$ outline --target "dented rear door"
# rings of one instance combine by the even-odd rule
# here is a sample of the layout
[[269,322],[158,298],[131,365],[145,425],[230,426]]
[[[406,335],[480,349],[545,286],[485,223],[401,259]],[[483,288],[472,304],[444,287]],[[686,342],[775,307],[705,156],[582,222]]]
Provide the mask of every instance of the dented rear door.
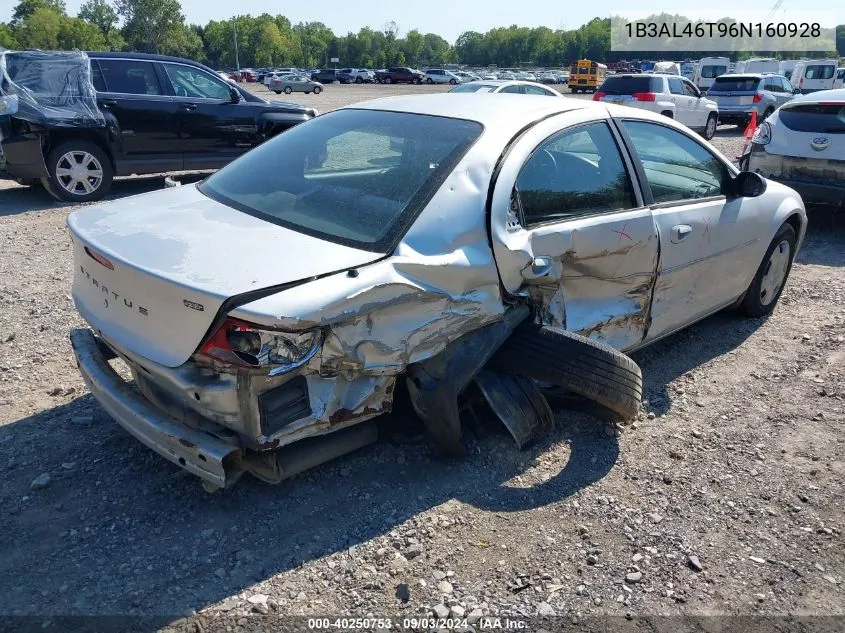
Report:
[[491,234],[503,286],[511,293],[528,295],[543,321],[607,343],[622,350],[637,346],[645,337],[658,260],[658,237],[651,211],[643,203],[629,157],[623,151],[620,136],[605,118],[597,120],[595,111],[577,111],[554,117],[536,125],[515,144],[505,159],[496,182],[491,207]]

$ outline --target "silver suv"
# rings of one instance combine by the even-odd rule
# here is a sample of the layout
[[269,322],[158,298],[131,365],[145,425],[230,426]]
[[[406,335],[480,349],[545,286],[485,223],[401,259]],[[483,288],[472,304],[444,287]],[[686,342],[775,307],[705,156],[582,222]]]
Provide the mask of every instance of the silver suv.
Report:
[[706,95],[718,104],[720,124],[735,124],[742,127],[746,126],[753,111],[757,112],[757,121],[761,122],[782,105],[792,99],[798,92],[784,75],[761,73],[745,73],[741,74],[727,74],[716,77],[713,84]]

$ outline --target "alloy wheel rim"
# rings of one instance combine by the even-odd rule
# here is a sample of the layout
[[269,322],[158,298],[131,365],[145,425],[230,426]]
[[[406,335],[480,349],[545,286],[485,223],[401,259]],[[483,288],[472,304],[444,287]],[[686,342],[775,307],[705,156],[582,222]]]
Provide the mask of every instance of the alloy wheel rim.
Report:
[[760,294],[760,301],[762,305],[766,306],[771,304],[778,295],[784,283],[790,259],[791,249],[790,243],[786,240],[782,240],[771,254],[761,281]]
[[88,152],[75,150],[63,154],[57,162],[56,171],[56,179],[63,189],[74,195],[85,195],[93,193],[101,186],[103,178],[103,168],[98,159]]

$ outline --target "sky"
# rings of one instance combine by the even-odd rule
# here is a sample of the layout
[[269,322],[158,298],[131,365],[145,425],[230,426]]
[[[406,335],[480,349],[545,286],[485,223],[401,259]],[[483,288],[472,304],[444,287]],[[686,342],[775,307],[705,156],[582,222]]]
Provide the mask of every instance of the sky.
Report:
[[[546,26],[554,30],[577,28],[594,17],[609,17],[614,10],[632,10],[658,12],[666,10],[686,14],[682,7],[666,0],[639,0],[635,5],[628,0],[592,0],[585,2],[574,0],[428,0],[422,2],[415,0],[314,0],[278,3],[259,0],[180,0],[188,23],[204,24],[209,21],[229,18],[236,14],[283,14],[293,23],[304,21],[321,21],[339,35],[368,26],[379,29],[391,19],[399,25],[400,36],[415,28],[420,31],[437,33],[453,43],[462,32],[470,30],[484,32],[492,28],[514,24],[531,27]],[[839,3],[830,0],[782,0],[780,9],[829,10]],[[777,0],[748,0],[739,4],[743,10],[758,10],[763,20]],[[699,0],[685,5],[691,8],[705,4],[710,9],[724,5],[727,14],[731,7],[737,8],[737,3],[726,0],[716,0],[703,3]],[[9,21],[16,0],[0,0],[0,21]],[[68,13],[75,16],[84,0],[66,0]]]

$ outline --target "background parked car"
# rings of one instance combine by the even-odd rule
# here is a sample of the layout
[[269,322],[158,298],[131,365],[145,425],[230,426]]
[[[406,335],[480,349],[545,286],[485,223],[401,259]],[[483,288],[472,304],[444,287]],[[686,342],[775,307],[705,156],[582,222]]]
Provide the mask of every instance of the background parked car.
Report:
[[699,132],[709,141],[715,134],[718,123],[719,111],[716,103],[702,96],[701,92],[686,77],[660,74],[621,74],[608,76],[593,96],[593,100],[613,103],[647,110],[670,117]]
[[839,207],[845,202],[845,89],[819,91],[797,97],[779,108],[756,129],[750,148],[750,153],[742,157],[741,164],[743,168],[787,185],[800,193],[805,203],[824,204]]
[[375,75],[370,71],[365,69],[345,68],[339,70],[342,76],[342,80],[346,83],[370,83],[374,81]]
[[695,72],[694,82],[701,91],[706,92],[712,85],[715,78],[728,72],[730,61],[728,57],[703,57],[699,62]]
[[758,123],[773,113],[777,108],[791,100],[798,91],[784,76],[776,74],[744,74],[727,74],[716,77],[707,95],[718,104],[720,122],[728,124],[732,123],[742,127],[747,125],[752,112],[756,112]]
[[347,75],[345,80],[345,76],[339,69],[331,68],[324,68],[316,71],[312,71],[310,75],[311,80],[317,82],[324,84],[330,84],[336,81],[343,83],[347,83],[350,79]]
[[837,71],[836,77],[834,81],[834,89],[841,88],[845,87],[845,68],[838,68]]
[[418,70],[412,69],[408,67],[390,67],[390,68],[376,72],[376,81],[380,83],[405,83],[422,84],[426,79],[426,75]]
[[524,94],[561,97],[562,95],[553,89],[535,82],[498,80],[490,81],[486,80],[468,83],[459,85],[451,89],[449,93],[497,93]]
[[279,94],[283,93],[288,94],[296,92],[320,94],[323,90],[322,84],[309,78],[304,75],[298,74],[291,74],[278,77],[274,77],[269,87],[274,93]]
[[424,71],[426,77],[425,82],[429,84],[452,84],[454,85],[462,82],[460,77],[454,73],[450,71],[442,69],[428,69]]
[[[186,59],[124,52],[75,53],[31,52],[5,53],[7,78],[14,82],[23,67],[22,89],[27,89],[34,107],[11,118],[0,134],[6,171],[11,177],[41,182],[55,198],[76,203],[99,200],[109,191],[114,176],[219,168],[269,138],[318,114],[314,108],[289,103],[269,102],[220,78],[212,69]],[[82,113],[70,111],[76,121],[70,128],[62,115],[72,105],[86,105]]]
[[790,80],[800,93],[805,94],[816,91],[834,89],[838,66],[838,60],[834,59],[799,61],[794,66]]
[[462,71],[452,71],[459,79],[461,83],[465,83],[473,81],[477,81],[482,78],[477,74],[472,72]]

